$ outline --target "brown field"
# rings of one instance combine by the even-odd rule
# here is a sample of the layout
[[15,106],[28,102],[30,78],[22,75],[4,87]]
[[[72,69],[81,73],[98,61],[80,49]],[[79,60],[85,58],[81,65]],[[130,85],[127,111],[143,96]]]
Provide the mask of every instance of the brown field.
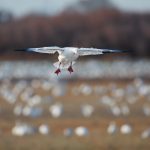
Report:
[[[112,115],[108,108],[98,103],[98,100],[102,98],[104,95],[111,96],[112,94],[112,89],[111,89],[114,84],[119,88],[124,89],[130,84],[132,85],[134,81],[114,80],[104,81],[100,80],[96,81],[80,81],[75,81],[63,82],[66,87],[66,95],[57,97],[52,94],[52,90],[44,91],[40,87],[34,91],[43,97],[48,95],[52,96],[54,100],[49,104],[41,104],[41,106],[44,110],[42,116],[35,118],[20,116],[16,116],[12,113],[15,105],[21,101],[19,96],[15,104],[9,105],[1,96],[0,103],[0,109],[1,107],[0,116],[0,150],[30,150],[34,149],[39,150],[58,150],[62,149],[67,150],[72,150],[76,149],[85,150],[108,150],[150,150],[150,138],[145,139],[141,139],[141,133],[146,129],[150,127],[150,119],[142,113],[141,107],[147,101],[146,97],[142,96],[137,97],[139,100],[134,104],[129,105],[130,109],[130,114],[126,116],[121,115],[116,117]],[[49,135],[42,135],[38,132],[33,135],[27,135],[22,137],[18,137],[11,134],[11,130],[14,125],[16,120],[19,120],[23,122],[26,122],[36,127],[43,123],[49,124],[51,131]],[[113,135],[109,135],[107,132],[107,127],[111,121],[115,121],[119,128],[123,123],[129,123],[133,128],[132,134],[127,135],[122,135],[119,131]],[[93,93],[89,95],[80,94],[76,96],[72,94],[72,88],[78,88],[82,85],[88,85],[93,88],[97,86],[101,86],[107,89],[106,93],[97,94]],[[85,137],[78,137],[74,134],[70,137],[65,137],[63,134],[63,130],[68,127],[75,128],[80,125],[85,126],[89,129],[89,135]],[[49,106],[56,102],[61,102],[64,106],[64,112],[60,118],[52,118],[48,110]],[[88,118],[83,117],[80,112],[80,105],[84,104],[90,104],[94,106],[95,110],[92,116]],[[125,102],[128,97],[124,96],[119,104],[120,105]],[[10,85],[11,89],[18,81],[13,81]],[[28,80],[28,86],[30,86],[30,82]],[[149,80],[144,82],[149,83]],[[150,100],[148,103],[150,104]]]

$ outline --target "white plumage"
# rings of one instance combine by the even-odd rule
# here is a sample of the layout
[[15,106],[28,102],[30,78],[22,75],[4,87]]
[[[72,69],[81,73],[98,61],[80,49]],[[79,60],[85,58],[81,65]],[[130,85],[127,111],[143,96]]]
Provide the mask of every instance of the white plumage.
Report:
[[118,129],[116,123],[115,122],[111,122],[108,127],[107,129],[107,133],[112,135],[112,134],[116,133]]
[[43,125],[40,125],[38,130],[40,131],[38,132],[44,135],[48,135],[50,131],[49,126],[46,124],[42,124]]
[[132,132],[132,128],[129,124],[125,124],[120,127],[120,132],[123,134],[130,134]]
[[54,66],[58,69],[54,72],[58,75],[61,71],[61,69],[68,69],[68,70],[71,74],[73,71],[72,65],[75,64],[75,59],[76,61],[79,56],[95,55],[99,55],[107,53],[114,53],[119,52],[123,52],[125,51],[117,50],[104,49],[90,48],[84,48],[70,47],[66,47],[62,48],[56,46],[52,47],[45,47],[35,48],[31,48],[25,49],[25,51],[42,53],[55,54],[53,53],[58,52],[59,55],[58,58],[59,61],[55,63],[54,62]]
[[89,132],[87,128],[83,126],[80,126],[76,128],[74,132],[75,132],[76,135],[82,137],[82,136],[86,136],[90,133]]

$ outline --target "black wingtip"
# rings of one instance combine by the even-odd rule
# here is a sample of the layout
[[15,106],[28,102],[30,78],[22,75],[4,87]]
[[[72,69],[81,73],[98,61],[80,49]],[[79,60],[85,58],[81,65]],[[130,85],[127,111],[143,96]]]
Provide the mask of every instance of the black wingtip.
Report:
[[16,49],[13,51],[28,51],[28,49]]
[[131,51],[127,50],[115,50],[111,52],[118,53],[129,53]]
[[114,53],[128,53],[132,51],[126,50],[105,50],[104,52],[103,50],[103,54]]
[[35,53],[35,51],[32,51],[31,48],[25,48],[23,49],[15,49],[15,51],[22,52],[28,52]]

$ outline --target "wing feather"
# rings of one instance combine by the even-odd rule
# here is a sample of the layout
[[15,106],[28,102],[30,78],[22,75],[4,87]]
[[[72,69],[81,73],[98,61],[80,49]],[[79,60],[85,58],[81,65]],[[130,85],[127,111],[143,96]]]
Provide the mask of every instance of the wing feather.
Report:
[[60,53],[64,50],[62,48],[56,46],[52,47],[44,47],[34,48],[30,48],[19,50],[16,51],[23,51],[32,52],[43,53],[54,54],[56,52]]
[[99,55],[107,53],[119,53],[117,52],[121,53],[119,52],[124,52],[126,51],[118,50],[104,49],[90,48],[80,48],[79,47],[78,52],[80,56],[93,55]]

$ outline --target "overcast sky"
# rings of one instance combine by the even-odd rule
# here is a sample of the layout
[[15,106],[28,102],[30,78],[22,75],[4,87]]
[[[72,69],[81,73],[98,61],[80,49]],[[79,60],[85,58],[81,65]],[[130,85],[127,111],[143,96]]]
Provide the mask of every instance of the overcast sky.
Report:
[[[11,12],[15,15],[20,16],[25,15],[32,12],[36,12],[52,14],[58,13],[60,12],[70,5],[80,0],[0,0],[0,10],[7,10]],[[122,10],[129,11],[138,11],[142,12],[145,11],[149,11],[150,13],[150,0],[109,0],[115,5]]]
[[23,15],[28,13],[37,12],[49,13],[54,14],[58,12],[61,12],[66,7],[80,0],[0,0],[0,9],[3,10],[7,10],[14,13],[14,14],[18,16]]
[[132,11],[145,12],[145,11],[148,12],[146,11],[150,12],[150,0],[109,0],[111,1],[117,6],[121,9],[128,11]]

